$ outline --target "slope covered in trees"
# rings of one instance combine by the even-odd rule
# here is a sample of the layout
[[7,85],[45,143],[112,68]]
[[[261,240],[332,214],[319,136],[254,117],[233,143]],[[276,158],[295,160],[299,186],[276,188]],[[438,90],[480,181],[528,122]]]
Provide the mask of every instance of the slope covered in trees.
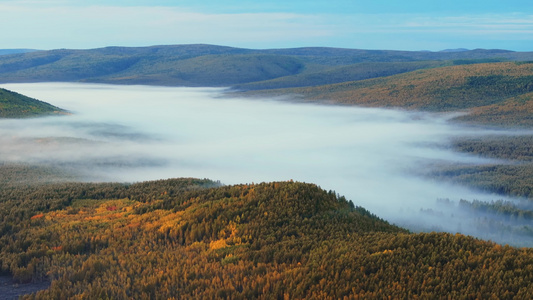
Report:
[[342,104],[358,105],[380,107],[397,107],[430,111],[447,112],[474,109],[475,114],[469,116],[467,120],[478,121],[498,122],[498,120],[492,120],[489,114],[495,119],[494,111],[499,109],[501,113],[508,113],[499,117],[499,123],[505,120],[510,124],[522,123],[526,125],[533,125],[532,121],[523,114],[516,116],[511,120],[510,111],[514,111],[519,104],[521,109],[529,109],[533,87],[533,63],[509,63],[493,63],[461,65],[427,69],[391,76],[372,79],[311,87],[276,90],[264,93],[270,95],[292,94],[299,95],[310,101],[325,101]]
[[472,108],[468,114],[457,118],[460,121],[473,122],[485,124],[509,127],[515,126],[524,127],[530,127],[533,123],[533,92],[529,93],[525,93],[505,99],[504,100],[493,104]]
[[464,137],[454,139],[451,146],[453,150],[480,157],[487,158],[493,160],[482,164],[450,164],[438,166],[425,174],[440,180],[447,180],[454,183],[475,188],[479,190],[504,196],[522,197],[531,201],[533,197],[533,155],[533,136],[529,134],[518,134],[516,135],[497,135]]
[[282,88],[312,86],[330,84],[348,81],[353,81],[388,76],[407,72],[415,70],[449,65],[450,61],[416,61],[414,62],[365,62],[354,64],[328,67],[320,68],[308,66],[305,71],[294,75],[286,76],[264,81],[260,81],[242,84],[233,85],[231,89],[244,91],[253,90]]
[[16,118],[37,116],[51,114],[64,113],[64,110],[33,98],[28,97],[5,89],[0,88],[0,118]]
[[428,298],[531,298],[533,291],[533,250],[498,245],[464,236],[439,233],[410,234],[377,218],[365,209],[355,206],[333,192],[327,192],[312,184],[282,182],[216,187],[216,183],[207,180],[178,179],[134,184],[62,184],[33,186],[23,189],[10,185],[0,188],[2,230],[0,253],[1,271],[13,274],[16,281],[51,280],[50,287],[29,297],[39,299],[62,298],[142,299],[161,298],[331,298],[357,297]]
[[258,50],[208,45],[171,45],[167,46],[137,47],[112,47],[84,50],[73,50],[63,49],[6,55],[0,56],[0,82],[82,81],[121,84],[137,84],[183,86],[235,86],[240,89],[260,89],[320,85],[392,75],[422,68],[427,68],[442,65],[477,63],[491,61],[516,61],[533,60],[533,52],[516,52],[501,50],[476,50],[457,52],[441,52],[369,50],[326,48],[307,48]]

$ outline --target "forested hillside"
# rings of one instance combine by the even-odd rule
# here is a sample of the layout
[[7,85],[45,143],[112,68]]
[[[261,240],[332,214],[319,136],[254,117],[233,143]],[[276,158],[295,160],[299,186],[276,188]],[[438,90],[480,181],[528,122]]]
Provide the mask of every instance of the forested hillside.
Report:
[[501,50],[476,50],[457,52],[440,52],[369,50],[325,48],[266,49],[262,50],[237,48],[209,45],[171,45],[167,46],[137,47],[112,47],[84,50],[73,50],[63,49],[6,55],[0,56],[0,82],[33,82],[56,81],[72,82],[76,81],[121,84],[137,84],[183,86],[234,86],[239,89],[263,89],[320,85],[387,76],[423,68],[429,68],[446,65],[478,63],[492,61],[518,61],[533,60],[533,52],[516,52]]
[[524,126],[533,126],[532,112],[533,70],[533,63],[525,63],[510,62],[506,63],[490,63],[459,65],[419,70],[397,75],[334,84],[300,88],[293,88],[248,92],[242,94],[250,96],[254,95],[269,96],[292,95],[302,98],[306,101],[318,101],[328,103],[377,107],[401,108],[439,112],[451,112],[462,111],[472,113],[461,117],[458,120],[480,123],[491,125]]
[[383,77],[407,72],[420,69],[430,68],[449,65],[451,62],[433,61],[414,62],[366,62],[354,64],[337,66],[333,66],[325,68],[316,68],[314,71],[312,66],[307,66],[306,71],[294,75],[281,77],[269,80],[242,84],[238,84],[231,86],[235,90],[242,90],[246,91],[251,90],[271,89],[280,88],[295,87],[312,86],[337,83],[341,82],[350,81],[363,80],[371,78]]
[[0,88],[0,118],[16,118],[37,116],[61,113],[66,113],[61,109],[41,101],[4,89]]
[[134,184],[71,184],[39,185],[20,189],[16,186],[6,185],[1,189],[1,220],[0,257],[2,272],[10,272],[18,282],[51,280],[51,287],[30,297],[38,299],[73,298],[149,299],[154,298],[308,298],[378,297],[388,295],[394,298],[472,298],[525,299],[533,297],[533,250],[502,246],[464,236],[441,233],[410,234],[377,218],[365,209],[355,206],[333,192],[327,192],[312,184],[281,182],[219,187],[209,180],[178,179]]

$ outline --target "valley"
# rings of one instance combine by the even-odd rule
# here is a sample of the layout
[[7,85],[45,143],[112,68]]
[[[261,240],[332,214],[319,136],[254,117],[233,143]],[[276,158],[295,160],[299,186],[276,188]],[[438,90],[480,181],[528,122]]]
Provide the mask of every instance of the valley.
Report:
[[0,246],[1,274],[11,275],[17,283],[51,281],[50,287],[29,297],[40,298],[256,298],[262,295],[297,298],[392,295],[431,298],[440,295],[479,297],[524,298],[531,296],[532,226],[531,102],[533,93],[533,55],[528,52],[481,50],[442,52],[373,51],[327,48],[255,50],[205,45],[186,45],[136,48],[115,47],[87,50],[34,51],[0,56],[1,110],[13,109],[0,120],[0,176],[2,216]]

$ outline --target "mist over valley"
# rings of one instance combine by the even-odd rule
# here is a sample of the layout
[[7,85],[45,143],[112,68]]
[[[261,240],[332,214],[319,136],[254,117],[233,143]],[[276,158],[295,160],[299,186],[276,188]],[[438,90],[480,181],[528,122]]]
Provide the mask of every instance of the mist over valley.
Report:
[[489,201],[501,199],[519,203],[516,199],[479,191],[444,180],[439,180],[427,175],[439,165],[475,166],[505,161],[456,152],[451,146],[451,140],[467,136],[488,136],[531,135],[529,131],[500,130],[460,125],[450,121],[456,114],[436,113],[370,108],[294,103],[263,98],[244,99],[224,96],[224,88],[187,88],[61,83],[38,83],[34,84],[5,84],[1,86],[69,110],[72,115],[25,119],[0,119],[0,155],[4,164],[27,164],[59,168],[79,180],[103,182],[111,181],[132,182],[180,177],[210,178],[225,184],[282,181],[290,180],[315,183],[327,190],[333,190],[388,221],[413,230],[459,232],[514,245],[531,245],[532,237],[512,228],[530,226],[527,220],[506,219],[489,212],[481,215],[460,205],[461,199]]
[[533,7],[529,1],[437,2],[423,1],[231,1],[13,1],[0,1],[3,30],[0,52],[0,299],[533,299],[533,53],[531,43]]

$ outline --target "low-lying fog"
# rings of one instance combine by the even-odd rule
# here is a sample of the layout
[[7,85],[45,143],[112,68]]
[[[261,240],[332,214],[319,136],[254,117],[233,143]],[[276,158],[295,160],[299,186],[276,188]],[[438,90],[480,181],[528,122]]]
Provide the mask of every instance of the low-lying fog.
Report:
[[94,84],[41,83],[37,84],[6,84],[2,87],[42,100],[71,111],[73,115],[19,120],[0,120],[0,156],[2,161],[42,164],[50,163],[80,172],[90,181],[140,181],[176,177],[195,177],[219,180],[225,184],[292,180],[315,183],[327,190],[334,190],[381,217],[399,225],[414,224],[411,228],[423,228],[472,234],[498,241],[498,237],[478,232],[465,216],[451,210],[440,217],[423,215],[420,210],[437,209],[436,199],[447,198],[456,202],[461,199],[496,200],[503,197],[483,194],[465,188],[425,179],[415,175],[435,163],[483,163],[484,159],[452,152],[448,146],[449,139],[456,136],[489,133],[450,124],[448,115],[406,112],[392,110],[318,105],[249,99],[230,99],[221,97],[222,89],[100,85]]

